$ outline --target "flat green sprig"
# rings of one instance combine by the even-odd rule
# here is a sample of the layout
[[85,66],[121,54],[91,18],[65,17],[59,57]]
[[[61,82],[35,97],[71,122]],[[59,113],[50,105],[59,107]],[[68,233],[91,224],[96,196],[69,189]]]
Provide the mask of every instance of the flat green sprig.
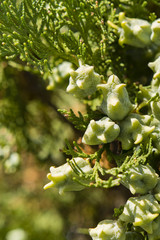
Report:
[[96,63],[96,55],[101,55],[101,46],[97,45],[107,36],[107,30],[103,25],[101,15],[106,15],[105,10],[109,13],[111,10],[103,1],[97,6],[93,1],[48,1],[38,0],[40,1],[23,0],[19,1],[15,0],[11,0],[7,1],[3,1],[0,5],[1,16],[0,17],[0,52],[1,58],[12,59],[18,58],[29,65],[38,68],[42,72],[50,66],[50,68],[54,65],[54,61],[60,58],[71,62],[77,66],[78,62],[77,57],[81,57],[88,62],[93,61]]

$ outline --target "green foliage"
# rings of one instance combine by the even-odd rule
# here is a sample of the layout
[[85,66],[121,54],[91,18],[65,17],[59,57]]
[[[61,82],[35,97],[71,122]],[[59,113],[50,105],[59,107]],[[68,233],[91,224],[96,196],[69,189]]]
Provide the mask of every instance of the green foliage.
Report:
[[88,115],[82,115],[82,113],[80,112],[78,112],[78,116],[76,115],[75,114],[71,108],[69,112],[67,110],[63,109],[59,109],[58,111],[62,114],[70,121],[74,124],[75,128],[82,131],[86,130],[87,127],[89,122],[88,117]]
[[112,215],[116,218],[118,217],[122,214],[124,207],[125,206],[120,206],[120,208],[114,208],[114,215]]
[[[143,146],[135,148],[132,154],[134,155],[129,156],[130,154],[129,152],[124,154],[117,155],[111,152],[107,148],[107,158],[110,157],[115,160],[118,166],[111,169],[106,169],[102,167],[100,163],[105,147],[100,148],[99,150],[92,154],[88,154],[82,151],[82,150],[75,141],[73,144],[74,144],[74,148],[68,143],[70,142],[66,142],[68,147],[63,150],[67,155],[75,157],[81,157],[87,159],[89,159],[94,165],[93,169],[93,173],[86,174],[78,170],[77,172],[77,167],[79,170],[79,168],[75,162],[72,162],[71,166],[76,173],[78,177],[81,177],[77,180],[75,175],[74,180],[74,181],[78,181],[81,184],[87,187],[96,187],[111,188],[111,187],[120,185],[121,180],[125,179],[125,177],[128,173],[129,169],[134,165],[134,166],[138,166],[140,164],[145,164],[145,161],[146,163],[148,157],[152,155],[152,147],[151,142],[147,147],[147,149]],[[91,182],[89,184],[85,184],[84,185],[83,180],[87,179]],[[102,176],[106,178],[102,180]]]
[[[11,0],[7,1],[3,1],[0,6],[1,14],[0,18],[1,44],[1,57],[13,58],[18,57],[23,61],[28,62],[28,64],[43,69],[48,70],[48,65],[54,65],[54,61],[61,58],[64,60],[68,60],[78,66],[78,58],[82,58],[82,60],[89,64],[93,64],[97,68],[101,61],[106,70],[108,66],[112,65],[113,67],[115,60],[111,58],[114,56],[113,50],[115,46],[111,44],[117,39],[111,28],[106,25],[107,19],[117,24],[117,17],[115,13],[115,8],[119,8],[120,10],[125,12],[132,17],[144,18],[148,19],[149,10],[147,8],[150,4],[157,3],[157,1],[130,1],[105,1],[95,2],[91,0],[87,1],[45,1],[41,0],[32,2],[31,0],[22,1],[24,0]],[[110,60],[114,61],[112,64]]]
[[[78,60],[81,59],[82,61],[95,66],[95,70],[99,69],[101,73],[105,73],[109,67],[117,68],[118,64],[115,65],[112,61],[115,55],[114,50],[115,47],[114,42],[117,37],[107,25],[107,20],[117,23],[117,18],[112,4],[108,1],[100,1],[100,3],[92,1],[36,1],[32,2],[31,0],[21,1],[10,1],[3,1],[0,6],[1,15],[0,18],[0,32],[1,36],[0,45],[0,53],[2,59],[14,59],[22,65],[24,61],[29,67],[30,71],[32,71],[32,66],[44,73],[47,71],[51,70],[60,59],[66,60],[71,62],[76,66],[78,66]],[[116,57],[116,63],[120,61]]]

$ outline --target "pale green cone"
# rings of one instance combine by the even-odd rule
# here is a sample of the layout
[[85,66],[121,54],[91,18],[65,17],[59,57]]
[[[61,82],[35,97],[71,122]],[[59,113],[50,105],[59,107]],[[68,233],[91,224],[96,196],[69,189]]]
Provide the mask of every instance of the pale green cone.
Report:
[[121,28],[119,28],[119,33],[120,35],[119,40],[119,44],[122,45],[126,44],[129,45],[136,47],[143,48],[147,46],[151,43],[150,34],[151,36],[151,25],[148,21],[136,18],[131,18],[125,17],[125,13],[124,12],[120,12],[122,13],[119,13],[119,19],[121,26]]
[[160,46],[160,19],[156,19],[151,25],[152,34],[151,35],[151,41],[157,45],[158,46]]
[[139,144],[143,141],[154,131],[155,127],[156,126],[148,126],[151,120],[151,117],[147,115],[141,115],[134,113],[132,113],[128,115],[128,117],[123,120],[124,121],[119,122],[120,130],[120,135],[118,136],[118,140],[120,141],[122,145],[122,149],[127,150],[131,149],[133,146]]
[[160,78],[160,56],[153,62],[148,63],[148,66],[152,69],[154,73],[153,77],[154,79],[159,78]]
[[153,116],[159,120],[160,122],[160,102],[156,102],[152,101],[151,104],[150,104]]
[[115,140],[118,136],[120,132],[120,129],[118,125],[107,117],[104,117],[98,121],[92,120],[90,122],[86,130],[82,139],[82,142],[89,145],[96,145],[105,143],[109,143]]
[[147,165],[137,165],[139,166],[130,168],[128,172],[122,181],[122,184],[130,190],[132,194],[138,193],[141,194],[146,194],[156,186],[158,179],[158,175],[151,166]]
[[96,228],[93,228],[89,229],[89,233],[93,240],[125,240],[125,230],[126,230],[125,226],[121,221],[105,220],[99,223]]
[[[89,183],[88,180],[84,180],[79,178],[78,176],[73,170],[69,164],[70,163],[66,163],[59,167],[52,167],[50,168],[50,172],[47,176],[47,178],[51,181],[43,187],[46,189],[53,187],[54,187],[59,189],[59,193],[61,194],[67,191],[79,191],[85,188],[83,185],[73,180],[73,177],[77,177],[76,178],[81,180],[82,183]],[[74,161],[82,171],[87,174],[88,173],[92,173],[93,170],[92,169],[88,161],[89,160],[85,160],[82,158],[78,157],[71,160],[70,159],[71,164],[74,164]]]
[[152,123],[151,121],[151,126],[154,126],[155,128],[153,132],[151,133],[150,137],[152,138],[154,149],[154,150],[158,155],[160,152],[160,122],[157,118],[153,118]]
[[119,78],[115,75],[111,75],[108,80],[106,84],[101,84],[97,85],[97,88],[102,90],[103,96],[103,101],[100,107],[104,113],[105,114],[114,121],[118,121],[124,119],[129,113],[133,108],[133,106],[130,101],[129,98],[129,96],[125,86],[127,86],[126,85],[120,82]]
[[160,240],[160,216],[159,216],[153,221],[152,225],[153,231],[150,235],[148,232],[148,240]]
[[157,184],[153,190],[153,192],[151,193],[153,193],[155,198],[160,202],[160,179],[159,177]]
[[119,219],[125,222],[129,223],[133,223],[133,225],[137,227],[138,226],[145,230],[147,232],[151,234],[153,233],[153,228],[152,224],[153,220],[159,216],[160,210],[160,206],[156,200],[153,195],[149,194],[138,197],[133,197],[129,198],[127,202],[124,207],[123,213],[120,215]]
[[94,73],[94,68],[93,66],[85,65],[81,65],[77,70],[70,72],[69,84],[66,90],[68,92],[74,95],[79,98],[84,98],[92,94],[97,90],[96,88],[97,84],[99,84],[101,80],[101,78],[99,74],[95,72]]

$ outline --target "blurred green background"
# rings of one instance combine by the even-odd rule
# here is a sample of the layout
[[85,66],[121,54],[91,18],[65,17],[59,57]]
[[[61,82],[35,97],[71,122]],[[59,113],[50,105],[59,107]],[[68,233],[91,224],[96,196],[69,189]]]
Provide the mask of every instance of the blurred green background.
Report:
[[66,240],[86,240],[91,238],[87,234],[87,228],[96,226],[98,222],[106,218],[112,218],[113,214],[113,209],[119,207],[124,204],[129,195],[128,191],[121,187],[110,190],[98,189],[86,189],[80,192],[68,193],[60,196],[57,189],[43,190],[43,186],[48,182],[46,176],[51,165],[58,166],[65,162],[65,156],[61,150],[64,146],[66,137],[70,141],[78,139],[77,133],[71,124],[55,110],[58,108],[72,109],[77,112],[79,110],[84,111],[84,106],[74,98],[65,93],[62,89],[65,89],[68,79],[66,78],[61,90],[57,87],[55,91],[50,91],[46,90],[47,82],[45,83],[40,76],[17,68],[12,63],[0,62],[0,159],[1,159],[0,172],[0,240]]

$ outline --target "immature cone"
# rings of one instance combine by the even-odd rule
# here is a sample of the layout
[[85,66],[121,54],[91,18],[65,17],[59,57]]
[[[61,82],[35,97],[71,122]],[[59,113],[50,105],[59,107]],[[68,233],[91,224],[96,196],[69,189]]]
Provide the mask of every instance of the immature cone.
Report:
[[120,35],[119,42],[120,45],[127,44],[136,47],[143,48],[147,46],[151,43],[150,34],[151,36],[151,24],[145,20],[135,18],[131,18],[125,17],[125,13],[124,12],[120,12],[122,13],[119,13],[119,19],[121,26],[121,27],[119,30]]
[[150,62],[148,65],[153,71],[155,74],[153,76],[154,79],[159,78],[160,78],[160,55],[154,62]]
[[109,143],[115,140],[118,136],[120,132],[120,129],[118,125],[107,117],[104,117],[98,121],[91,120],[86,130],[82,139],[82,142],[89,145],[96,145],[105,143]]
[[102,90],[103,96],[103,101],[101,107],[101,108],[104,113],[105,114],[114,121],[118,121],[124,119],[129,113],[133,108],[133,106],[130,101],[129,98],[128,93],[125,86],[127,85],[121,83],[119,79],[116,75],[111,75],[108,80],[107,84],[99,84],[97,87],[97,88]]
[[150,98],[154,96],[155,96],[155,94],[160,92],[160,78],[153,78],[151,82],[151,88],[150,89],[146,88],[146,92],[147,91],[150,93],[147,95],[150,95]]
[[153,232],[150,234],[148,234],[148,240],[159,240],[160,238],[160,216],[158,217],[154,220],[152,224]]
[[[50,168],[50,172],[47,176],[50,181],[49,183],[44,186],[44,189],[49,189],[47,188],[55,187],[59,189],[59,193],[61,194],[67,191],[79,191],[85,188],[86,187],[77,182],[72,179],[75,177],[81,180],[82,183],[90,183],[86,180],[80,179],[76,173],[73,170],[69,164],[70,163],[66,163],[59,167],[52,167]],[[71,164],[75,164],[74,163],[85,173],[92,173],[93,170],[92,169],[88,161],[83,159],[83,158],[78,157],[71,160],[70,161]]]
[[143,141],[146,140],[149,135],[154,131],[155,127],[156,126],[147,126],[150,121],[151,121],[151,117],[147,115],[141,115],[133,113],[132,113],[128,115],[129,116],[119,123],[120,129],[120,135],[118,136],[118,140],[120,141],[122,145],[122,149],[127,150],[131,149],[134,145],[135,144],[139,144]]
[[155,128],[155,130],[151,133],[150,138],[151,136],[153,143],[154,148],[155,146],[154,151],[159,154],[160,152],[160,122],[157,118],[153,118],[153,121],[151,122],[151,126],[154,126]]
[[138,193],[141,194],[146,194],[156,186],[158,179],[158,174],[156,174],[154,170],[151,166],[147,165],[139,165],[136,167],[131,167],[129,170],[128,175],[127,173],[124,179],[123,177],[122,184],[130,190],[132,194]]
[[75,71],[70,72],[70,75],[69,84],[66,90],[68,92],[74,95],[79,98],[84,98],[92,94],[97,90],[96,87],[99,82],[100,84],[101,79],[99,74],[95,72],[94,71],[94,67],[92,66],[86,65],[82,65]]
[[153,190],[153,192],[151,192],[155,195],[154,196],[156,199],[157,200],[160,202],[160,179],[159,177],[157,184]]
[[66,61],[63,62],[57,66],[52,69],[52,74],[49,75],[48,78],[49,83],[47,87],[47,90],[52,90],[56,88],[56,86],[57,86],[64,83],[64,85],[67,80],[68,80],[69,74],[72,70],[73,72],[73,67],[71,63]]
[[149,194],[139,197],[133,197],[129,198],[127,202],[124,207],[123,213],[119,216],[119,219],[127,223],[133,223],[133,226],[138,226],[145,230],[147,233],[152,234],[154,230],[153,227],[153,220],[159,216],[160,210],[160,206],[158,202],[156,200],[153,195]]
[[125,230],[126,230],[122,222],[121,221],[105,220],[99,223],[96,228],[92,229],[89,229],[89,233],[93,240],[125,240]]
[[156,102],[152,101],[150,105],[151,107],[152,112],[154,117],[160,121],[160,102]]
[[152,32],[151,37],[151,41],[157,45],[158,46],[160,46],[160,19],[157,19],[152,23],[151,28]]

